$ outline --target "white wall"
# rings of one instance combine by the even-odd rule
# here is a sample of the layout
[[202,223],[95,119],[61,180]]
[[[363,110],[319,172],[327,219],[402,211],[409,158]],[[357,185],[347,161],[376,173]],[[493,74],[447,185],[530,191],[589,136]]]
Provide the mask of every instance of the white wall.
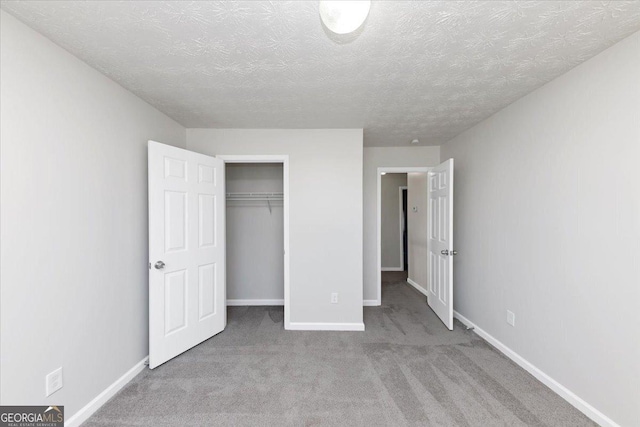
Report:
[[364,149],[364,169],[363,186],[364,214],[363,223],[364,227],[363,244],[363,260],[364,298],[366,304],[374,304],[378,296],[378,270],[380,266],[377,257],[377,244],[379,232],[377,222],[377,167],[417,167],[438,165],[440,161],[440,147],[370,147]]
[[[408,262],[409,266],[408,277],[413,283],[421,288],[426,292],[427,288],[427,271],[428,257],[427,244],[428,208],[427,177],[427,173],[408,173],[408,237],[409,257]],[[417,211],[412,210],[417,207]]]
[[403,238],[400,228],[401,213],[400,208],[400,195],[399,188],[407,186],[407,173],[388,173],[381,177],[381,249],[382,269],[388,269],[403,270],[404,264],[401,253]]
[[[283,201],[271,201],[271,211],[266,201],[226,201],[226,256],[227,300],[282,300],[284,296],[284,246]],[[226,168],[226,192],[283,192],[283,164],[241,164],[227,163]]]
[[[211,155],[258,155],[262,154],[289,155],[290,193],[290,257],[291,323],[337,323],[362,327],[362,141],[362,129],[322,130],[295,130],[187,129],[187,145],[190,150]],[[329,295],[334,292],[339,293],[339,304],[331,304]]]
[[[455,309],[617,423],[624,426],[640,425],[640,325],[638,311],[640,292],[640,33],[636,33],[458,136],[442,147],[442,159],[455,158],[456,168],[454,247],[458,250],[454,272]],[[505,322],[507,308],[516,314],[515,328]]]
[[[147,139],[154,139],[184,147],[185,129],[112,81],[1,10],[0,68],[1,234],[1,404],[63,404],[68,418],[91,400],[148,354],[147,183]],[[45,399],[45,375],[59,367],[64,367],[64,388]]]

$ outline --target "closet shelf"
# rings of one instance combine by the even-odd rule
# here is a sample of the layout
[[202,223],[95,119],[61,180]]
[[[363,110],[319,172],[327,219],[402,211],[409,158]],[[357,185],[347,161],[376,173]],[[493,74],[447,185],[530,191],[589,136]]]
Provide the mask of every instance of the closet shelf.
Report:
[[272,210],[271,203],[273,201],[283,201],[283,193],[265,192],[238,192],[234,193],[226,193],[226,201],[266,201],[268,205],[269,211],[271,214]]
[[226,193],[226,200],[255,200],[272,201],[283,200],[283,193],[265,192],[237,192],[233,193]]

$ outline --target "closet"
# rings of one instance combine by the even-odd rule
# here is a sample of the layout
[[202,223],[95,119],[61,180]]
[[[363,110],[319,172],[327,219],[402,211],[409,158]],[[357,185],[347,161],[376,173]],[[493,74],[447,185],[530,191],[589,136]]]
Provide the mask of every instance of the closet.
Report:
[[284,295],[284,222],[283,199],[283,163],[227,163],[225,167],[226,183],[226,264],[227,271],[226,290],[228,305],[283,305]]

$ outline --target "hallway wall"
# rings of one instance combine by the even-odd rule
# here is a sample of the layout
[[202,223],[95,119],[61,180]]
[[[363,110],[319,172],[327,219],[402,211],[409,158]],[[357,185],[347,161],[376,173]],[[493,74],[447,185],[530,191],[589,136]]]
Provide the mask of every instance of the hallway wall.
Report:
[[388,173],[381,177],[381,257],[382,261],[381,265],[383,270],[403,270],[404,261],[401,257],[403,238],[400,228],[401,215],[400,208],[400,195],[399,191],[400,187],[407,186],[407,173]]

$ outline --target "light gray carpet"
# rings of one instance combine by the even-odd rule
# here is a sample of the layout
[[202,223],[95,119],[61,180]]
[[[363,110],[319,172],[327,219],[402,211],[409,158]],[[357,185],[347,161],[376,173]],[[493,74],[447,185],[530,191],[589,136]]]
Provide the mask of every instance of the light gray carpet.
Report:
[[154,370],[145,370],[86,422],[84,426],[112,426],[116,425],[155,426],[212,425],[229,426],[436,426],[585,426],[594,424],[566,402],[457,322],[454,331],[448,331],[426,305],[425,298],[404,282],[402,273],[383,275],[383,307],[365,307],[366,332],[296,332],[283,330],[283,310],[279,307],[228,307],[228,327],[224,332]]

